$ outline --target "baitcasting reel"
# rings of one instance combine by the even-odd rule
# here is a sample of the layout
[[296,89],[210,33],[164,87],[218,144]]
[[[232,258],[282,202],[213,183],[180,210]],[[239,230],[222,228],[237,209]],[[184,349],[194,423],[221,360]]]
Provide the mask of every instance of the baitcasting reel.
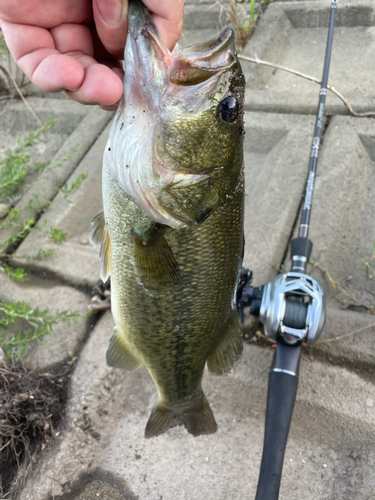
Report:
[[295,272],[290,272],[285,274],[279,275],[265,286],[259,314],[259,320],[264,326],[266,336],[276,341],[280,335],[287,344],[294,344],[301,341],[311,345],[317,341],[323,329],[325,318],[325,296],[322,287],[317,281],[306,274]]
[[256,288],[250,286],[252,278],[252,271],[242,270],[239,288],[238,303],[241,321],[244,322],[244,308],[250,307],[250,314],[259,317],[260,322],[264,325],[265,335],[276,341],[281,339],[287,344],[292,345],[303,342],[312,345],[317,341],[323,329],[325,318],[326,301],[323,289],[317,281],[306,273],[307,262],[309,261],[312,249],[312,242],[306,237],[300,236],[293,239],[291,243],[292,271],[278,275],[275,279],[264,286]]
[[317,341],[323,329],[325,318],[326,301],[323,289],[315,279],[304,273],[292,271],[278,276],[266,285],[257,288],[251,287],[252,272],[243,269],[240,284],[241,295],[239,299],[240,318],[244,321],[244,309],[249,306],[251,315],[257,316],[264,327],[265,335],[275,341],[281,338],[288,344],[295,344],[299,342],[304,342],[311,345]]

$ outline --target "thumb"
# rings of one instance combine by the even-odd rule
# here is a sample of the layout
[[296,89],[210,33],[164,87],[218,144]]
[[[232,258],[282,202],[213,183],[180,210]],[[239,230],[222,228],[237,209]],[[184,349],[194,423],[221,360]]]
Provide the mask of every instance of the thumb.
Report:
[[124,49],[127,35],[128,21],[128,0],[93,0],[93,13],[97,32],[105,48],[117,59],[123,59]]

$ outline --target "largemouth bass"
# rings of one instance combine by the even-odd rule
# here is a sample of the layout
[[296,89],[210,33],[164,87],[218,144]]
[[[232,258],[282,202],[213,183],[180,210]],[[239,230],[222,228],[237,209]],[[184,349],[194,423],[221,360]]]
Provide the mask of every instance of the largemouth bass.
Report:
[[129,5],[129,31],[125,51],[124,95],[114,120],[103,159],[103,213],[94,218],[91,239],[94,245],[101,246],[101,277],[105,282],[111,274],[111,303],[116,327],[107,352],[107,363],[111,366],[133,371],[145,363],[156,386],[159,399],[150,416],[145,433],[146,437],[158,436],[172,426],[182,424],[195,436],[215,432],[217,427],[213,414],[200,386],[206,361],[209,371],[216,374],[228,372],[242,352],[242,341],[235,301],[236,285],[243,255],[243,108],[244,78],[235,51],[233,30],[228,27],[214,40],[170,53],[163,42],[148,11],[139,0],[134,0]]

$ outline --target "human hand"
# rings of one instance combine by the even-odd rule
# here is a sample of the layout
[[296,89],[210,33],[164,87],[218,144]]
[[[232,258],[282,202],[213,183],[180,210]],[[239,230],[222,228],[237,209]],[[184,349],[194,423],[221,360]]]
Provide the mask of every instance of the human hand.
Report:
[[[48,92],[57,92],[64,90],[69,97],[83,104],[99,104],[103,109],[114,110],[123,92],[123,77],[122,62],[127,32],[128,0],[0,0],[0,24],[9,49],[18,66],[37,87]],[[142,0],[151,12],[155,23],[168,47],[172,50],[182,31],[183,0]]]

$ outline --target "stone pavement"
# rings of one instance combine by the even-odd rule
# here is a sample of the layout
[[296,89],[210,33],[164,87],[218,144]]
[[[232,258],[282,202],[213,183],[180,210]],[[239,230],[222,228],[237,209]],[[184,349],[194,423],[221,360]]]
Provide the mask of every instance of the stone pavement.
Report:
[[[21,500],[71,500],[116,499],[165,500],[237,499],[254,498],[261,457],[267,381],[273,350],[253,335],[260,326],[249,320],[244,329],[246,341],[244,354],[233,375],[218,378],[206,373],[203,387],[220,426],[216,435],[193,438],[182,428],[175,428],[160,437],[145,441],[142,434],[157,393],[145,368],[129,374],[105,365],[105,352],[114,326],[110,312],[87,318],[82,316],[76,325],[59,327],[40,345],[30,346],[26,356],[28,362],[39,369],[67,359],[71,350],[78,358],[71,382],[66,414],[54,446],[49,447],[40,457],[22,493]],[[303,349],[299,389],[285,458],[280,500],[364,500],[375,498],[375,329],[371,328],[353,336]],[[52,200],[51,208],[38,219],[39,228],[56,227],[67,233],[67,242],[57,246],[40,231],[33,231],[11,256],[11,262],[30,271],[30,282],[16,285],[0,274],[0,295],[54,308],[85,311],[99,274],[98,251],[87,244],[91,220],[101,209],[101,158],[109,128],[110,114],[36,92],[28,100],[42,121],[56,117],[59,123],[48,134],[45,147],[34,152],[46,161],[56,162],[72,149],[75,153],[54,172],[46,171],[17,203],[24,208],[37,193]],[[290,73],[242,62],[247,79],[245,153],[246,177],[245,222],[245,265],[253,270],[255,286],[274,278],[280,265],[288,266],[288,241],[293,236],[307,172],[319,87]],[[375,118],[352,118],[338,97],[327,95],[327,118],[317,177],[311,228],[314,258],[349,295],[338,294],[344,305],[336,301],[320,269],[313,269],[314,276],[323,284],[328,297],[327,322],[321,339],[325,340],[366,327],[375,321],[367,308],[375,302],[375,278],[368,279],[358,251],[369,257],[375,236]],[[243,54],[268,60],[320,78],[323,65],[330,1],[323,0],[276,1],[268,6]],[[357,112],[375,111],[373,56],[375,48],[375,6],[372,0],[339,0],[329,83],[343,93]],[[186,0],[183,45],[200,41],[215,34],[226,20],[222,10],[213,0]],[[20,102],[0,119],[1,147],[33,125]],[[88,175],[78,190],[69,197],[58,191],[59,185],[76,181],[83,173]],[[40,249],[56,249],[52,256],[41,261],[34,258]]]

